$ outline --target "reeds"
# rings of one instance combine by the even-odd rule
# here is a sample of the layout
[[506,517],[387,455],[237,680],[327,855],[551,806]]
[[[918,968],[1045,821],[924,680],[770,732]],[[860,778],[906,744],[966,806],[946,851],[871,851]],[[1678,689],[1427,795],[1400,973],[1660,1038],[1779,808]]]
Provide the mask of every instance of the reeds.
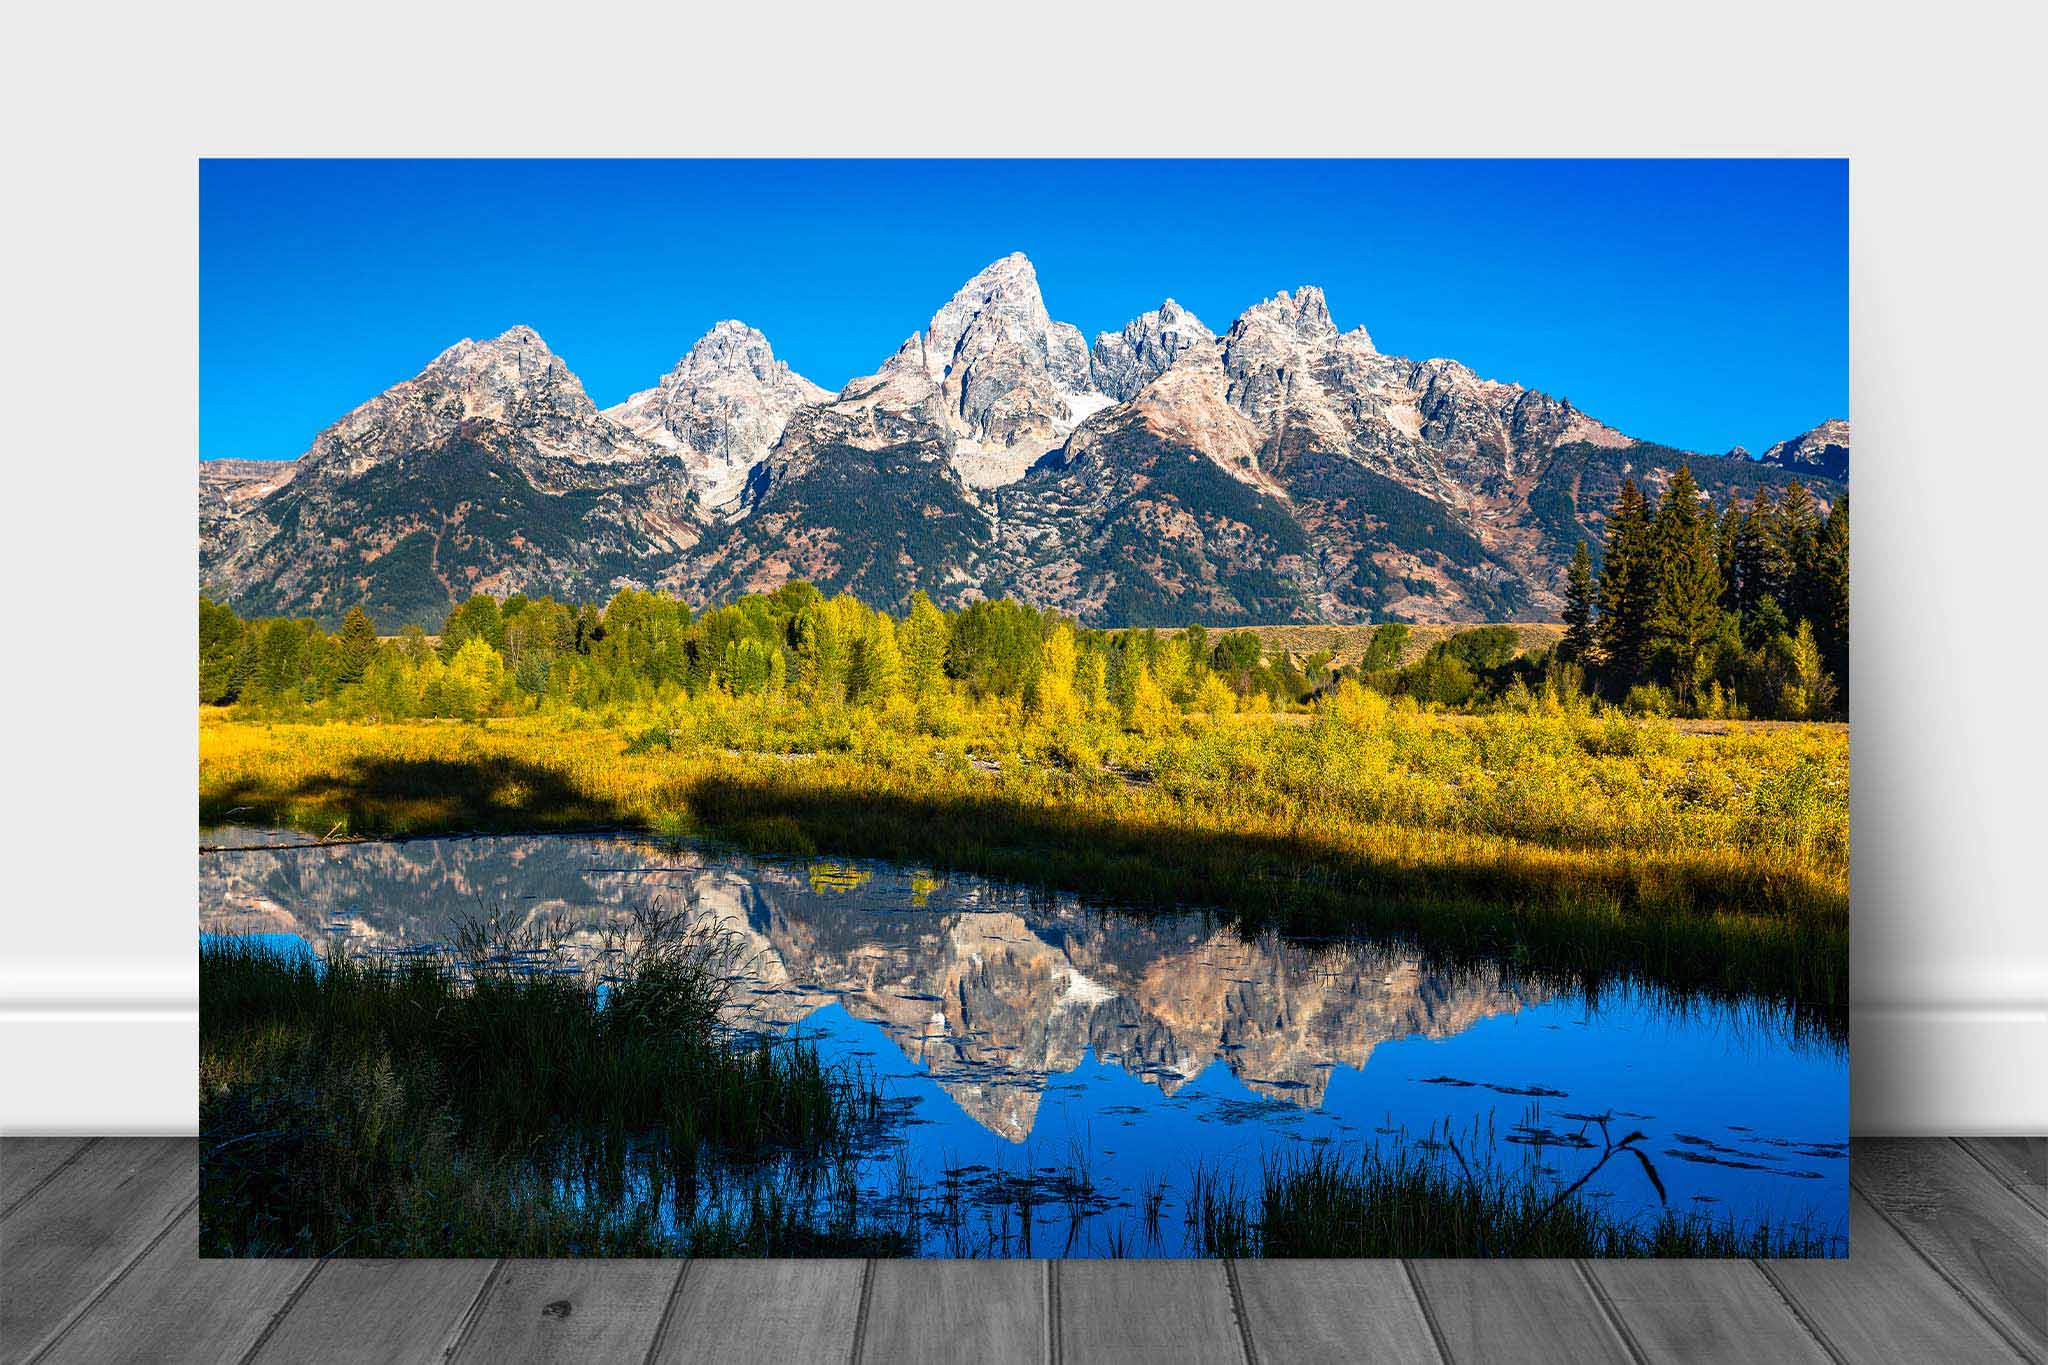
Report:
[[[806,1044],[740,1043],[719,1024],[728,945],[653,913],[599,952],[590,972],[535,960],[540,947],[475,924],[447,950],[392,962],[287,957],[233,938],[201,945],[202,1245],[209,1255],[655,1254],[676,1248],[673,1207],[665,1226],[653,1213],[698,1178],[701,1155],[739,1161],[791,1154],[810,1158],[839,1146],[876,1111],[877,1095],[867,1078],[827,1068]],[[772,1208],[702,1225],[722,1245],[775,1239]]]
[[1206,1255],[1285,1258],[1596,1257],[1810,1257],[1840,1254],[1840,1239],[1808,1226],[1785,1226],[1763,1219],[1747,1222],[1664,1206],[1653,1162],[1636,1144],[1624,1138],[1593,1154],[1594,1169],[1619,1155],[1640,1161],[1661,1202],[1655,1214],[1633,1218],[1617,1214],[1584,1192],[1584,1180],[1560,1187],[1528,1165],[1509,1165],[1464,1153],[1438,1139],[1348,1154],[1325,1150],[1268,1157],[1254,1191],[1222,1172],[1196,1171],[1187,1218]]

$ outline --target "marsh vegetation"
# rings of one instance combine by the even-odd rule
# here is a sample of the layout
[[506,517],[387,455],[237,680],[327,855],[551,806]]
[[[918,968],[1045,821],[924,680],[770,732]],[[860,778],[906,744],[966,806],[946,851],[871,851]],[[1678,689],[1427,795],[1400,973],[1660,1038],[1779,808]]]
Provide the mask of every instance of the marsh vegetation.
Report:
[[[649,1199],[622,1200],[629,1161],[641,1182],[695,1184],[705,1157],[748,1162],[795,1154],[818,1168],[876,1117],[877,1091],[861,1074],[822,1065],[810,1047],[735,1038],[720,1020],[732,947],[721,935],[672,916],[638,915],[597,949],[594,972],[567,962],[555,937],[476,920],[448,946],[392,959],[281,953],[270,944],[227,936],[203,940],[200,952],[203,1251],[212,1255],[653,1255],[678,1246],[678,1232],[649,1221]],[[767,1188],[742,1208],[715,1208],[679,1234],[683,1247],[699,1242],[769,1252],[859,1246],[858,1228],[833,1225]]]

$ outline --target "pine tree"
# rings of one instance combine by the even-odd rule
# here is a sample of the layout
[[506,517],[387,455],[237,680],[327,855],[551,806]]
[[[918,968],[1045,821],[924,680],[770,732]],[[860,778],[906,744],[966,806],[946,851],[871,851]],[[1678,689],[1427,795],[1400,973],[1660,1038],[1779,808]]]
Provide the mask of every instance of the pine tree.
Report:
[[1670,659],[1672,688],[1680,704],[1689,704],[1711,660],[1711,645],[1720,628],[1722,585],[1717,559],[1718,525],[1711,513],[1701,509],[1697,485],[1687,465],[1674,474],[1652,526],[1651,543],[1654,549],[1650,640],[1653,648]]
[[1814,571],[1815,634],[1825,668],[1834,677],[1842,706],[1846,707],[1849,690],[1850,572],[1849,501],[1846,490],[1836,500],[1820,533],[1816,549]]
[[1732,496],[1718,524],[1716,554],[1722,577],[1722,610],[1735,616],[1742,611],[1741,581],[1738,569],[1741,528],[1744,520],[1742,507]]
[[232,609],[201,596],[199,600],[199,698],[202,703],[224,703],[234,700],[234,678],[237,662],[247,653],[246,628]]
[[361,682],[378,650],[378,636],[374,624],[361,605],[350,608],[343,621],[339,635],[339,654],[336,673],[336,683],[346,686]]
[[1563,619],[1566,629],[1556,653],[1561,660],[1584,664],[1595,640],[1593,618],[1596,592],[1588,547],[1582,540],[1576,548],[1568,569],[1566,599]]
[[1814,567],[1819,528],[1819,516],[1812,496],[1800,482],[1793,480],[1786,487],[1777,520],[1775,554],[1784,582],[1781,604],[1791,620],[1812,619],[1815,611]]
[[1789,567],[1779,558],[1778,508],[1769,488],[1759,488],[1744,513],[1737,540],[1735,574],[1739,582],[1740,609],[1746,617],[1755,614],[1767,598],[1783,608]]
[[1599,583],[1597,640],[1603,678],[1611,692],[1618,696],[1643,679],[1647,668],[1649,615],[1651,605],[1647,506],[1633,479],[1623,480],[1609,524]]

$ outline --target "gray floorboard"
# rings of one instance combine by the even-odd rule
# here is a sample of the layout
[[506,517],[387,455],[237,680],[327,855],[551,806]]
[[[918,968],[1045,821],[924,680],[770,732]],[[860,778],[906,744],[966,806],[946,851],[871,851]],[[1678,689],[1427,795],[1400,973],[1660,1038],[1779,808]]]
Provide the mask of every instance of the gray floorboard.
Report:
[[2048,1214],[2048,1137],[1970,1137],[1955,1140],[1995,1176],[2010,1187],[2037,1211]]
[[496,1265],[484,1260],[329,1260],[322,1267],[267,1337],[263,1338],[251,1359],[266,1362],[320,1362],[324,1365],[399,1365],[406,1362],[440,1362],[454,1348]]
[[256,1261],[201,1259],[197,1254],[198,1212],[188,1209],[171,1231],[44,1355],[37,1365],[113,1365],[129,1361],[139,1365],[201,1365],[240,1360],[318,1268],[317,1263],[290,1260]]
[[1629,1362],[1632,1358],[1621,1335],[1599,1303],[1581,1269],[1570,1261],[1431,1260],[1408,1262],[1425,1310],[1451,1362],[1529,1361],[1534,1362]]
[[1214,1261],[1129,1261],[1058,1262],[1052,1266],[1060,1359],[1066,1365],[1128,1362],[1133,1365],[1243,1365],[1245,1354],[1224,1265]]
[[1412,1283],[1399,1262],[1372,1260],[1303,1260],[1299,1261],[1241,1261],[1234,1264],[1249,1337],[1262,1362],[1433,1362],[1442,1360]]
[[188,1137],[95,1142],[21,1205],[0,1218],[0,1273],[6,1281],[0,1296],[0,1363],[29,1360],[148,1250],[196,1200],[196,1143]]
[[996,1262],[204,1261],[197,1258],[195,1146],[191,1139],[0,1139],[0,1365],[21,1361],[447,1361],[645,1359],[798,1365],[814,1359],[1170,1362],[1600,1360],[1942,1361],[2048,1360],[2048,1144],[2037,1138],[1858,1142],[1853,1170],[1850,1260],[1742,1262]]
[[652,1346],[686,1264],[678,1260],[515,1260],[504,1262],[453,1355],[455,1362],[562,1362],[643,1360]]
[[81,1137],[11,1138],[0,1144],[0,1215],[10,1212],[34,1194],[67,1162],[79,1155],[94,1139]]
[[1829,1355],[1751,1261],[1727,1260],[1616,1261],[1586,1261],[1582,1265],[1631,1344],[1647,1359],[1742,1365],[1757,1361],[1827,1364]]
[[1010,1260],[920,1262],[891,1260],[875,1263],[869,1288],[861,1360],[879,1365],[940,1365],[944,1362],[970,1360],[996,1365],[1036,1365],[1047,1358],[1049,1271],[1047,1262]]
[[1758,1263],[1798,1314],[1845,1360],[1872,1365],[1979,1362],[2010,1361],[2022,1358],[1862,1195],[1852,1193],[1850,1204],[1850,1258],[1846,1261],[1779,1260]]
[[1954,1143],[1874,1139],[1855,1144],[1851,1185],[1862,1193],[2022,1351],[2036,1358],[2048,1358],[2048,1230],[2041,1215]]
[[706,1365],[791,1365],[817,1360],[846,1361],[852,1356],[859,1321],[865,1266],[861,1261],[758,1261],[692,1260],[682,1281],[652,1360],[667,1362],[702,1362]]

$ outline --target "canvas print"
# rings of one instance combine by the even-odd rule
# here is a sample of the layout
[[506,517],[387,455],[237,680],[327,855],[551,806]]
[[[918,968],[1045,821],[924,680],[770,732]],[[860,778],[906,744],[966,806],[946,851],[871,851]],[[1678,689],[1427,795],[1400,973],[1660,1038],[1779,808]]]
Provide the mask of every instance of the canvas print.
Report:
[[213,1256],[1551,1257],[1846,1255],[1850,501],[1843,161],[226,161],[201,163],[198,719],[201,1249]]

